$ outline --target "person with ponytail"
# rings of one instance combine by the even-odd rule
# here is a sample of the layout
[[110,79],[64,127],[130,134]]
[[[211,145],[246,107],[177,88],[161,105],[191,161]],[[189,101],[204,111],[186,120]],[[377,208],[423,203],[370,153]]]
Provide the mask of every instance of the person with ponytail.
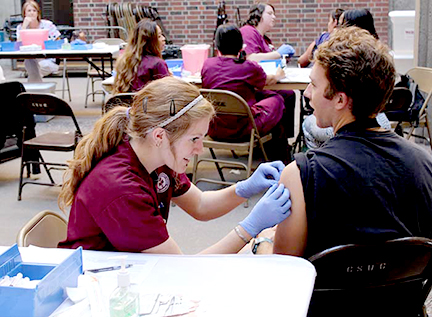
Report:
[[112,109],[96,122],[94,129],[80,141],[65,176],[59,199],[59,206],[65,213],[71,205],[66,240],[59,243],[61,248],[76,248],[81,246],[85,249],[112,251],[160,253],[181,253],[180,248],[168,233],[166,224],[171,200],[196,220],[206,221],[223,216],[252,196],[269,189],[255,206],[250,214],[219,242],[203,251],[209,253],[236,253],[261,231],[277,224],[289,216],[291,204],[288,191],[282,185],[278,185],[279,176],[284,167],[282,162],[262,163],[250,178],[222,190],[201,192],[184,174],[191,159],[202,151],[204,138],[214,114],[214,107],[201,95],[197,87],[173,76],[169,76],[151,82],[136,94],[131,108],[119,106]]
[[339,26],[339,20],[341,16],[345,10],[340,8],[337,8],[331,12],[329,16],[329,20],[327,24],[327,31],[322,33],[319,37],[310,44],[305,52],[300,56],[298,60],[298,64],[302,67],[312,67],[311,60],[313,59],[313,55],[319,45],[328,40],[331,34],[336,27]]
[[[218,56],[206,60],[202,69],[202,87],[212,89],[223,89],[235,92],[244,98],[250,107],[253,114],[260,134],[272,133],[272,141],[265,144],[270,160],[280,159],[285,163],[289,162],[289,148],[284,126],[284,99],[277,92],[263,90],[264,86],[274,84],[280,79],[285,77],[283,70],[278,68],[276,75],[267,75],[261,67],[256,62],[245,59],[245,53],[242,49],[243,45],[242,35],[237,26],[230,24],[223,24],[218,27],[215,37],[215,42]],[[216,140],[227,141],[247,139],[250,135],[251,126],[247,117],[241,122],[236,116],[220,115],[213,120],[210,126],[209,135]]]
[[113,94],[131,92],[135,92],[141,89],[149,82],[153,80],[162,78],[170,75],[167,64],[162,58],[162,54],[165,44],[165,38],[160,27],[153,21],[149,19],[142,19],[135,27],[133,31],[130,33],[125,51],[116,63],[115,69],[116,73],[114,83]]

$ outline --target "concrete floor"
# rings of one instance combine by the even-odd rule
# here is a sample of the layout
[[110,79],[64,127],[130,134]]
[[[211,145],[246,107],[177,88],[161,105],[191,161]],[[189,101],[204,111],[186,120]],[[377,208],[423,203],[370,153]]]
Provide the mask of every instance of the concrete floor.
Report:
[[[20,228],[38,212],[47,209],[61,213],[56,202],[60,189],[52,187],[29,185],[24,186],[21,201],[17,201],[20,165],[20,159],[15,159],[0,165],[0,245],[12,245],[16,240],[16,236]],[[207,222],[196,221],[178,207],[174,205],[171,209],[168,225],[170,234],[186,254],[194,254],[216,242],[225,235],[240,221],[247,215],[260,197],[253,197],[250,201],[249,207],[240,206],[227,215],[218,219]],[[82,77],[70,77],[72,99],[69,103],[72,107],[82,130],[84,134],[90,131],[95,121],[101,117],[101,95],[97,95],[95,103],[89,98],[88,108],[84,108],[86,84],[86,78],[84,74]],[[36,128],[38,133],[50,130],[62,130],[67,131],[70,123],[63,118],[59,117],[44,123],[38,123]],[[0,60],[7,81],[17,80],[25,83],[27,79],[22,77],[22,73],[18,71],[12,71],[10,60]],[[65,161],[72,158],[72,153],[62,153],[44,152],[44,158]],[[207,177],[214,173],[214,167],[209,164],[203,164],[200,168],[202,175]],[[44,78],[44,82],[57,82],[57,89],[61,89],[61,77]],[[199,187],[204,190],[211,188],[208,184],[200,183]],[[42,180],[47,177],[43,171],[38,177]],[[59,181],[62,179],[59,171],[54,177]],[[227,172],[230,178],[234,179],[239,176]],[[62,91],[56,91],[57,96],[62,97]],[[67,93],[64,100],[68,101]],[[187,172],[191,172],[190,166]]]

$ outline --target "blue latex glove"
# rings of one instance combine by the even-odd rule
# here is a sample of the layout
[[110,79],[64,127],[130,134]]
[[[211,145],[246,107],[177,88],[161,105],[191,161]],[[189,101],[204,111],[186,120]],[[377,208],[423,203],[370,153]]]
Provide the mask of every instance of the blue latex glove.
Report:
[[277,50],[277,51],[281,56],[282,57],[283,55],[287,55],[291,56],[294,55],[295,51],[293,47],[291,45],[287,44],[282,44]]
[[278,183],[281,173],[286,166],[280,161],[273,161],[275,162],[264,163],[259,165],[256,171],[247,179],[243,181],[237,182],[235,190],[237,196],[245,198],[249,198],[265,190],[271,186]]
[[276,184],[271,187],[259,201],[248,216],[238,224],[251,236],[254,237],[264,229],[272,227],[286,219],[291,213],[290,209],[291,207],[291,203],[289,190],[282,184]]

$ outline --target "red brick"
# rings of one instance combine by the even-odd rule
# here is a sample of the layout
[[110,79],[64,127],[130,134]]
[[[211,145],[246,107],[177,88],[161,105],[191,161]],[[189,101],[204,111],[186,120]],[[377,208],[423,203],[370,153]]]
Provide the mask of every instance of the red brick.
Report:
[[[375,18],[377,31],[383,41],[388,39],[387,29],[389,0],[355,0],[339,2],[332,0],[317,0],[305,3],[301,0],[276,0],[271,2],[275,6],[277,18],[277,26],[268,35],[276,45],[284,39],[294,43],[297,53],[301,53],[316,37],[327,28],[328,14],[337,7],[348,9],[360,7],[369,7]],[[204,2],[193,0],[188,1],[170,0],[146,1],[130,0],[131,6],[153,3],[157,9],[165,27],[174,43],[180,45],[197,40],[211,43],[216,23],[217,5],[218,1],[209,1]],[[113,0],[74,0],[74,10],[75,26],[103,26],[106,22],[104,16],[107,4],[114,3]],[[235,22],[236,8],[239,5],[242,20],[247,19],[248,7],[256,1],[248,0],[233,0],[226,3],[226,11],[230,22]],[[196,25],[197,29],[186,29],[186,26]],[[93,18],[90,23],[82,20],[89,17]],[[102,31],[94,34],[106,34]],[[187,9],[195,6],[197,9]],[[308,12],[311,8],[314,12]]]

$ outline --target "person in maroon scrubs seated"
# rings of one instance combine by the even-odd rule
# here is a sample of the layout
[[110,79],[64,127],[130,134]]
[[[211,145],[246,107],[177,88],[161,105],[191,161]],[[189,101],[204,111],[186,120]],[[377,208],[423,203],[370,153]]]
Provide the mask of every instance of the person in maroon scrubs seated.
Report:
[[117,62],[115,68],[116,72],[114,84],[113,94],[139,91],[142,88],[150,81],[162,78],[170,75],[167,64],[162,58],[162,54],[165,44],[165,38],[160,28],[157,23],[148,19],[142,19],[130,34],[125,51]]
[[[203,88],[222,89],[235,92],[244,98],[250,107],[260,134],[263,135],[272,132],[272,140],[264,144],[270,160],[281,160],[285,163],[290,162],[290,153],[285,130],[283,125],[284,109],[284,99],[274,91],[263,90],[265,85],[272,84],[285,77],[284,71],[278,67],[276,75],[267,75],[257,62],[246,60],[243,49],[243,41],[241,32],[235,25],[223,24],[218,27],[215,37],[215,42],[218,53],[217,57],[206,59],[201,72]],[[237,116],[219,115],[212,121],[208,134],[214,139],[223,141],[249,139],[251,126],[247,117],[242,122]]]
[[[292,56],[295,52],[294,48],[288,44],[283,44],[276,50],[272,44],[270,38],[266,35],[274,26],[276,20],[275,9],[272,5],[264,3],[258,3],[251,6],[248,18],[245,25],[240,30],[242,34],[245,47],[244,49],[247,55],[247,59],[253,61],[276,60],[281,58],[285,55]],[[295,98],[295,94],[293,90],[279,90],[276,92],[284,98],[285,110],[286,113],[285,130],[289,138],[294,136],[294,120]]]
[[93,131],[81,140],[70,163],[59,198],[59,206],[65,213],[67,207],[71,204],[66,241],[59,242],[59,247],[74,248],[81,246],[85,249],[134,252],[165,253],[181,253],[179,246],[169,235],[166,224],[171,200],[196,220],[206,221],[223,216],[252,196],[267,190],[248,216],[220,241],[203,252],[210,253],[236,253],[261,231],[274,226],[289,216],[291,204],[288,191],[277,182],[285,164],[279,161],[261,164],[250,178],[220,190],[203,192],[190,182],[185,173],[190,160],[203,150],[203,139],[207,133],[210,121],[214,115],[214,108],[199,92],[197,87],[173,76],[169,76],[151,82],[138,92],[131,107],[116,106],[95,123]]

